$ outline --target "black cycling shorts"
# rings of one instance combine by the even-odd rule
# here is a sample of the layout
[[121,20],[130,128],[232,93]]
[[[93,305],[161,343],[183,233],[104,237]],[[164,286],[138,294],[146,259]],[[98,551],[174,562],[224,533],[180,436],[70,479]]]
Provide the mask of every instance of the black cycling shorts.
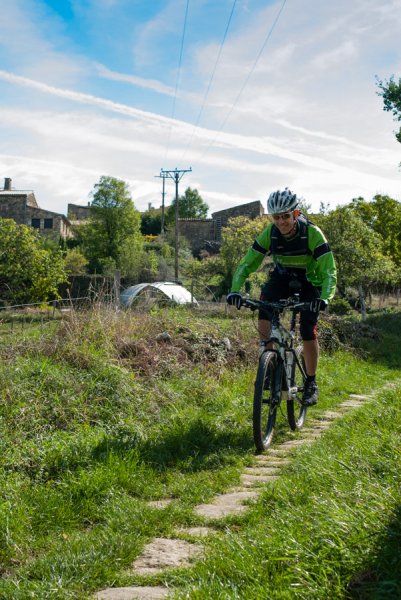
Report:
[[[321,289],[314,286],[309,282],[303,274],[296,276],[287,273],[281,274],[277,270],[273,270],[270,275],[268,281],[262,286],[260,299],[268,301],[277,301],[285,299],[294,294],[294,289],[290,286],[290,282],[298,281],[300,285],[299,293],[301,302],[311,301],[320,297]],[[307,341],[316,339],[316,327],[318,319],[318,313],[306,310],[300,311],[300,332],[302,340]],[[259,320],[266,320],[271,321],[272,313],[267,309],[259,309]]]

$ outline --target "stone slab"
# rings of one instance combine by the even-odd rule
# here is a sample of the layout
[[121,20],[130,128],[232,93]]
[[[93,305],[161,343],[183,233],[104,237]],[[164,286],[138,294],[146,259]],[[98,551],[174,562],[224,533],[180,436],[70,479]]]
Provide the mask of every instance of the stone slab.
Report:
[[143,553],[134,562],[132,566],[135,574],[146,575],[155,574],[165,569],[181,567],[189,565],[192,558],[199,557],[202,553],[202,548],[196,545],[183,540],[162,538],[156,538],[144,547]]
[[289,449],[304,445],[306,442],[306,440],[304,439],[295,439],[297,440],[292,440],[285,442],[281,445],[282,448]]
[[257,484],[262,484],[276,481],[280,477],[272,475],[262,475],[258,476],[256,475],[242,474],[240,478],[241,484],[248,487]]
[[150,507],[158,509],[163,509],[170,505],[173,501],[173,499],[162,499],[158,500],[148,501],[147,504]]
[[277,467],[257,466],[259,467],[250,467],[245,469],[244,474],[255,475],[278,475],[280,471]]
[[158,600],[162,598],[166,598],[171,590],[163,587],[137,586],[132,587],[109,588],[99,591],[95,596],[96,600]]
[[336,419],[341,416],[338,412],[332,411],[328,411],[323,414],[324,419]]
[[272,467],[279,467],[284,466],[290,463],[290,459],[283,457],[284,458],[269,456],[268,456],[264,454],[256,457],[255,458],[256,462],[267,466],[269,465]]
[[234,514],[238,514],[246,511],[248,507],[244,505],[244,501],[257,498],[259,494],[255,491],[239,491],[220,495],[215,498],[212,503],[199,505],[194,508],[195,512],[200,516],[212,519],[217,519]]

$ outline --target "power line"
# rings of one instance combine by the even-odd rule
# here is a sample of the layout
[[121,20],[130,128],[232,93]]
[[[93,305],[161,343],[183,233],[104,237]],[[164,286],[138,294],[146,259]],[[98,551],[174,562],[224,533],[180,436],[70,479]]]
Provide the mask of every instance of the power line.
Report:
[[220,47],[217,56],[206,91],[203,100],[202,104],[200,109],[195,123],[193,127],[192,133],[189,141],[184,151],[181,161],[183,160],[191,144],[195,134],[195,131],[199,123],[208,98],[211,87],[221,55],[226,39],[233,15],[237,0],[234,0],[228,20]]
[[187,21],[189,5],[189,0],[187,0],[186,5],[184,20],[183,31],[181,41],[180,53],[179,57],[175,89],[172,108],[171,123],[166,150],[165,158],[167,158],[169,150],[172,130],[172,123],[175,117],[175,113],[177,94],[181,73],[182,60]]
[[216,141],[229,119],[234,109],[243,93],[245,88],[254,72],[258,63],[267,44],[275,28],[283,10],[287,1],[288,0],[284,0],[276,16],[270,29],[267,34],[250,71],[249,72],[234,101],[230,109],[215,136],[201,156],[198,161],[198,162],[202,161],[205,156]]

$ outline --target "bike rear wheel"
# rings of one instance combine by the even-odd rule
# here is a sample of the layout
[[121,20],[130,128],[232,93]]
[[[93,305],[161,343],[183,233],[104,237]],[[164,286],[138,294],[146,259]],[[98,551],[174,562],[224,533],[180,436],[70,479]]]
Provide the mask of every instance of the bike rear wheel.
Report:
[[[268,448],[273,438],[276,419],[279,401],[277,401],[277,392],[275,391],[278,386],[276,381],[277,365],[277,361],[276,354],[266,350],[260,357],[255,386],[253,408],[253,432],[255,445],[258,452],[262,452]],[[281,391],[281,381],[280,386]]]
[[301,402],[302,394],[305,382],[306,374],[304,355],[303,348],[299,347],[295,350],[295,354],[301,367],[300,367],[295,359],[293,361],[290,382],[290,387],[293,388],[297,387],[296,399],[290,397],[287,401],[287,415],[289,426],[294,431],[303,427],[305,420],[307,411],[307,407],[302,405]]

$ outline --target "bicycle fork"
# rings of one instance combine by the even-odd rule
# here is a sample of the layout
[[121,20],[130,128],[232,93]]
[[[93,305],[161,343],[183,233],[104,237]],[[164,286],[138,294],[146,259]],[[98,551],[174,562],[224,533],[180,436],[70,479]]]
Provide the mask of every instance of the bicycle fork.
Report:
[[286,358],[285,363],[282,357],[280,361],[281,371],[280,375],[282,383],[281,386],[280,395],[282,401],[289,401],[297,399],[297,394],[304,389],[297,386],[291,386],[291,382],[293,374],[294,367],[294,363],[296,360],[295,352],[291,349],[285,351]]

